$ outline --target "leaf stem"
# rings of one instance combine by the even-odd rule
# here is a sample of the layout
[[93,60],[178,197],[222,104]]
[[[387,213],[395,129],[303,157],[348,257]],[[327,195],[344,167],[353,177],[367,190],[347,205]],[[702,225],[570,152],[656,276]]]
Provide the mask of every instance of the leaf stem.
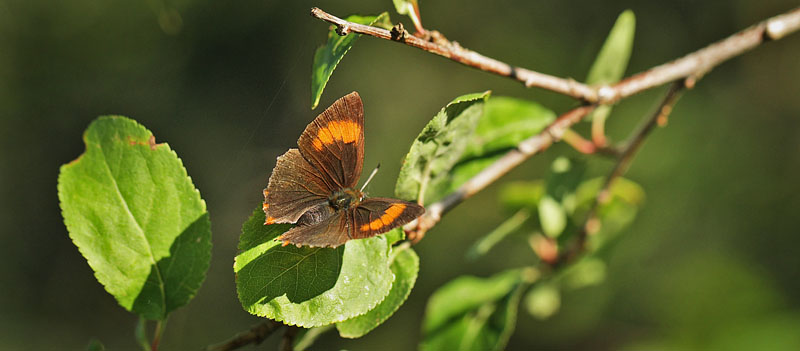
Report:
[[137,323],[135,330],[135,338],[143,351],[151,351],[151,346],[149,340],[147,336],[147,321],[144,317],[140,317]]
[[158,351],[158,347],[167,323],[167,316],[162,320],[158,320],[155,325],[154,336],[151,345],[151,351]]
[[584,154],[593,154],[597,149],[596,144],[588,140],[583,137],[578,133],[571,129],[567,129],[564,133],[562,140],[566,143],[571,146],[577,151]]

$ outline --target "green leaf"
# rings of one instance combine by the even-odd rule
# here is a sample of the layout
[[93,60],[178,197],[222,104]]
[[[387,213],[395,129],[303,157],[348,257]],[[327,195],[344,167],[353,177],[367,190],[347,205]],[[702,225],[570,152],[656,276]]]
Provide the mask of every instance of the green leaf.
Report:
[[[619,81],[623,77],[631,55],[635,30],[635,17],[633,11],[627,10],[620,14],[596,58],[587,76],[586,83],[590,85],[599,85],[613,83]],[[586,120],[593,118],[599,118],[604,119],[611,113],[611,106],[607,105],[598,107]]]
[[442,191],[444,193],[449,193],[458,189],[459,187],[499,159],[503,155],[498,153],[480,157],[476,157],[460,161],[454,165],[450,173],[450,179],[447,185],[447,189]]
[[397,13],[403,15],[407,15],[414,23],[415,27],[419,29],[422,28],[418,4],[417,0],[393,0],[394,5]]
[[565,289],[571,289],[573,290],[598,284],[604,281],[606,276],[606,264],[600,259],[595,257],[587,256],[576,263],[566,268],[559,277],[560,285]]
[[586,168],[586,163],[576,159],[571,159],[564,157],[558,157],[551,165],[550,173],[547,175],[546,184],[546,194],[561,203],[572,201],[573,204],[567,207],[574,208],[574,199],[573,197],[577,187],[581,184]]
[[558,237],[565,229],[568,223],[568,215],[574,211],[575,205],[575,198],[574,193],[581,181],[586,168],[584,163],[576,160],[571,160],[565,157],[559,157],[553,161],[550,172],[547,177],[545,191],[539,202],[538,210],[540,223],[545,234],[552,238]]
[[480,119],[474,133],[464,154],[464,159],[486,156],[498,152],[503,152],[518,145],[522,141],[539,133],[556,118],[556,113],[534,102],[508,97],[499,96],[488,99],[485,104],[484,113]]
[[395,276],[395,280],[388,295],[379,305],[365,314],[336,324],[340,336],[347,338],[358,338],[365,335],[388,319],[405,301],[409,295],[416,281],[419,269],[419,259],[414,250],[409,247],[398,247],[393,254],[393,259],[391,265],[391,269]]
[[[626,178],[619,177],[615,180],[610,189],[610,193],[612,197],[634,205],[639,205],[644,201],[645,193],[641,186],[634,182]],[[588,208],[595,199],[598,193],[605,182],[605,178],[601,177],[596,177],[585,181],[578,186],[575,193],[578,206]]]
[[399,242],[400,241],[405,240],[405,233],[401,226],[397,228],[395,228],[384,234],[383,234],[387,241],[389,245],[393,245]]
[[234,268],[237,278],[237,292],[243,308],[252,314],[307,328],[340,322],[365,313],[380,303],[389,293],[394,277],[388,263],[389,244],[384,236],[349,241],[337,249],[285,246],[273,239],[291,227],[290,225],[263,225],[266,216],[259,207],[243,226],[240,242],[240,253],[236,256]]
[[393,0],[393,3],[398,14],[405,15],[414,14],[414,9],[418,3],[416,0]]
[[[588,246],[590,251],[595,251],[617,237],[619,233],[632,223],[645,196],[644,190],[637,184],[625,178],[620,177],[615,180],[610,189],[610,200],[597,208],[597,215],[600,221],[600,228],[598,232],[590,236]],[[582,182],[575,192],[576,211],[575,216],[582,217],[587,212],[594,202],[598,193],[605,182],[604,178],[599,177]]]
[[534,288],[529,291],[525,298],[525,305],[528,312],[533,316],[539,319],[547,319],[556,313],[560,308],[560,293],[557,286],[551,283],[541,283],[534,286]]
[[447,283],[436,291],[429,300],[423,325],[423,332],[431,332],[441,327],[456,318],[471,310],[478,308],[485,303],[498,300],[511,291],[522,279],[520,270],[509,270],[487,278],[483,278],[471,276],[461,276]]
[[446,192],[452,192],[467,181],[500,158],[508,150],[515,147],[522,141],[540,132],[556,118],[555,113],[535,103],[508,97],[492,97],[486,101],[483,115],[480,119],[474,132],[468,143],[463,155],[451,172],[449,186]]
[[[352,33],[342,36],[338,35],[335,28],[330,30],[327,43],[316,50],[314,57],[311,80],[312,84],[311,91],[312,104],[311,108],[314,109],[318,106],[320,98],[324,89],[334,70],[341,60],[354,44],[360,34]],[[351,15],[344,19],[347,21],[367,25],[375,25],[386,28],[389,18],[388,13],[384,12],[377,16],[365,16]]]
[[623,77],[626,68],[628,64],[632,49],[635,29],[635,17],[633,11],[627,9],[619,16],[605,41],[592,66],[586,79],[586,83],[592,85],[614,83]]
[[544,182],[541,180],[534,180],[532,181],[521,181],[511,182],[504,185],[500,192],[500,202],[507,208],[513,210],[518,210],[524,208],[533,209],[537,208],[540,201],[544,194],[545,188]]
[[451,177],[450,172],[453,167],[461,157],[482,114],[484,103],[489,95],[489,91],[482,93],[470,94],[461,96],[446,105],[425,127],[413,143],[401,169],[395,190],[397,196],[404,199],[417,199],[422,195],[427,203],[435,201],[445,194],[450,188]]
[[512,270],[501,273],[489,278],[463,277],[457,278],[435,292],[429,301],[423,328],[424,338],[421,350],[500,350],[504,348],[514,328],[520,295],[524,289],[535,277],[530,274],[534,272],[527,270]]
[[133,120],[118,116],[99,117],[89,127],[83,137],[87,149],[79,158],[61,167],[58,182],[58,194],[64,219],[71,238],[94,271],[97,279],[122,307],[147,319],[164,319],[171,311],[188,303],[202,283],[209,265],[211,250],[211,236],[209,216],[205,204],[175,152],[166,144],[157,144],[151,132]]
[[488,234],[478,240],[467,252],[467,259],[474,259],[484,255],[492,248],[503,239],[512,233],[520,229],[523,225],[531,216],[530,210],[523,208],[509,218]]
[[543,230],[546,235],[552,238],[556,238],[563,232],[567,225],[567,214],[561,204],[550,196],[546,195],[540,200],[538,209],[539,219]]

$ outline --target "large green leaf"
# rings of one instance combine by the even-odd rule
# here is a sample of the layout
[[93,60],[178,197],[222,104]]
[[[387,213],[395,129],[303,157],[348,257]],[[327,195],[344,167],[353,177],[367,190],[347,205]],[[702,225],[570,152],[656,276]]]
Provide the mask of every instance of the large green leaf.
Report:
[[483,114],[461,158],[451,171],[448,192],[453,191],[497,160],[508,150],[515,147],[522,141],[540,132],[556,118],[555,113],[533,102],[507,97],[492,97],[486,101]]
[[107,116],[96,119],[83,135],[87,150],[79,158],[61,167],[58,183],[58,193],[63,216],[70,236],[94,271],[97,279],[121,306],[147,319],[164,319],[171,311],[188,303],[204,280],[211,253],[211,235],[209,217],[205,204],[175,152],[166,144],[156,144],[154,136],[145,127],[130,119],[118,116]]
[[240,252],[235,259],[234,268],[237,278],[237,291],[243,308],[253,314],[307,328],[340,322],[365,313],[380,303],[389,293],[394,277],[388,262],[389,244],[384,236],[349,241],[336,249],[286,246],[273,239],[289,229],[290,225],[263,225],[266,217],[260,208],[255,210],[252,216],[244,223],[240,240]]
[[536,273],[527,269],[506,271],[489,278],[463,277],[457,278],[435,292],[429,301],[423,328],[424,338],[421,350],[502,350],[513,332],[520,296],[525,287],[536,278]]
[[495,96],[486,101],[483,115],[480,119],[467,147],[464,153],[463,160],[478,157],[485,157],[499,151],[505,151],[516,146],[522,141],[540,132],[556,118],[556,113],[534,102],[509,97]]
[[357,338],[366,334],[384,322],[404,303],[411,291],[415,283],[419,269],[419,259],[414,250],[409,247],[394,247],[398,251],[393,252],[393,259],[391,265],[391,269],[395,276],[395,280],[388,295],[379,305],[365,314],[336,324],[337,329],[339,330],[340,336],[348,338]]
[[461,96],[446,105],[425,127],[413,143],[401,169],[395,190],[396,196],[406,199],[417,199],[420,195],[423,190],[426,204],[435,201],[445,194],[450,188],[451,176],[450,171],[461,157],[483,112],[484,103],[489,95],[489,91],[482,93],[470,94]]
[[[632,50],[635,30],[635,17],[633,11],[627,9],[619,16],[606,39],[587,76],[586,83],[590,85],[595,85],[610,84],[618,81],[623,77],[629,61]],[[593,118],[598,118],[604,120],[611,113],[611,105],[606,105],[596,108],[586,120]]]
[[[338,35],[335,28],[329,31],[327,43],[316,50],[313,63],[311,81],[312,85],[311,89],[312,109],[317,107],[323,91],[335,68],[354,44],[360,35],[355,33],[350,33],[344,36]],[[384,28],[390,26],[388,13],[384,12],[377,16],[364,16],[354,15],[348,16],[345,20],[356,23],[367,25],[376,25]]]

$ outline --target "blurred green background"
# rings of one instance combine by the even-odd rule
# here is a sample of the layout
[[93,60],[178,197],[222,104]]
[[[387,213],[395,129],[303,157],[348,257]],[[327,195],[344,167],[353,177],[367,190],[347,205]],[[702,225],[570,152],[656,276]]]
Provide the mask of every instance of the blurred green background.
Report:
[[[325,41],[328,25],[308,16],[313,5],[339,16],[390,11],[394,23],[401,19],[389,1],[218,1],[200,0],[56,1],[0,0],[0,285],[0,350],[80,350],[94,336],[114,350],[136,349],[133,333],[136,317],[123,310],[94,278],[91,270],[69,238],[61,218],[56,191],[58,168],[83,152],[82,131],[98,115],[121,114],[137,119],[178,153],[209,206],[213,232],[213,260],[206,280],[193,302],[172,314],[163,344],[165,350],[195,349],[224,340],[260,320],[243,311],[236,297],[232,265],[241,224],[259,204],[276,157],[294,144],[304,126],[334,99],[358,89],[366,109],[366,170],[379,162],[384,166],[369,189],[372,195],[391,195],[400,160],[421,128],[446,103],[460,94],[491,89],[494,94],[530,99],[563,113],[574,101],[546,91],[525,89],[513,81],[474,70],[396,43],[362,37],[335,72],[317,111],[310,111],[310,71],[314,49]],[[800,349],[800,111],[800,34],[755,49],[715,69],[681,99],[667,127],[654,132],[626,175],[644,186],[648,199],[636,220],[608,255],[607,281],[563,296],[560,314],[541,322],[522,312],[508,349],[713,349]],[[628,75],[670,60],[797,5],[796,1],[460,1],[421,0],[423,25],[486,55],[549,74],[582,80],[618,14],[629,7],[637,16],[637,33]],[[321,338],[314,349],[407,350],[417,347],[426,299],[438,286],[461,274],[488,275],[501,269],[532,263],[533,257],[524,240],[508,240],[481,261],[466,261],[462,256],[471,243],[509,216],[497,206],[497,184],[455,209],[416,247],[421,258],[420,278],[408,301],[392,319],[362,339],[342,340],[332,331]],[[628,99],[616,108],[609,121],[610,137],[620,140],[653,105],[663,88]],[[540,178],[555,155],[576,153],[558,144],[502,180]],[[603,174],[612,164],[592,158],[593,175]]]

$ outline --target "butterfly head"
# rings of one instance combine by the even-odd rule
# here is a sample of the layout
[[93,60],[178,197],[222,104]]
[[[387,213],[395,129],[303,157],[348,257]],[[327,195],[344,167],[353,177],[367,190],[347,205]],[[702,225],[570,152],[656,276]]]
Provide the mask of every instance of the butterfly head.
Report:
[[361,191],[353,189],[347,188],[333,193],[328,200],[331,207],[338,211],[344,209],[348,208],[352,206],[356,206],[364,199],[364,195]]

